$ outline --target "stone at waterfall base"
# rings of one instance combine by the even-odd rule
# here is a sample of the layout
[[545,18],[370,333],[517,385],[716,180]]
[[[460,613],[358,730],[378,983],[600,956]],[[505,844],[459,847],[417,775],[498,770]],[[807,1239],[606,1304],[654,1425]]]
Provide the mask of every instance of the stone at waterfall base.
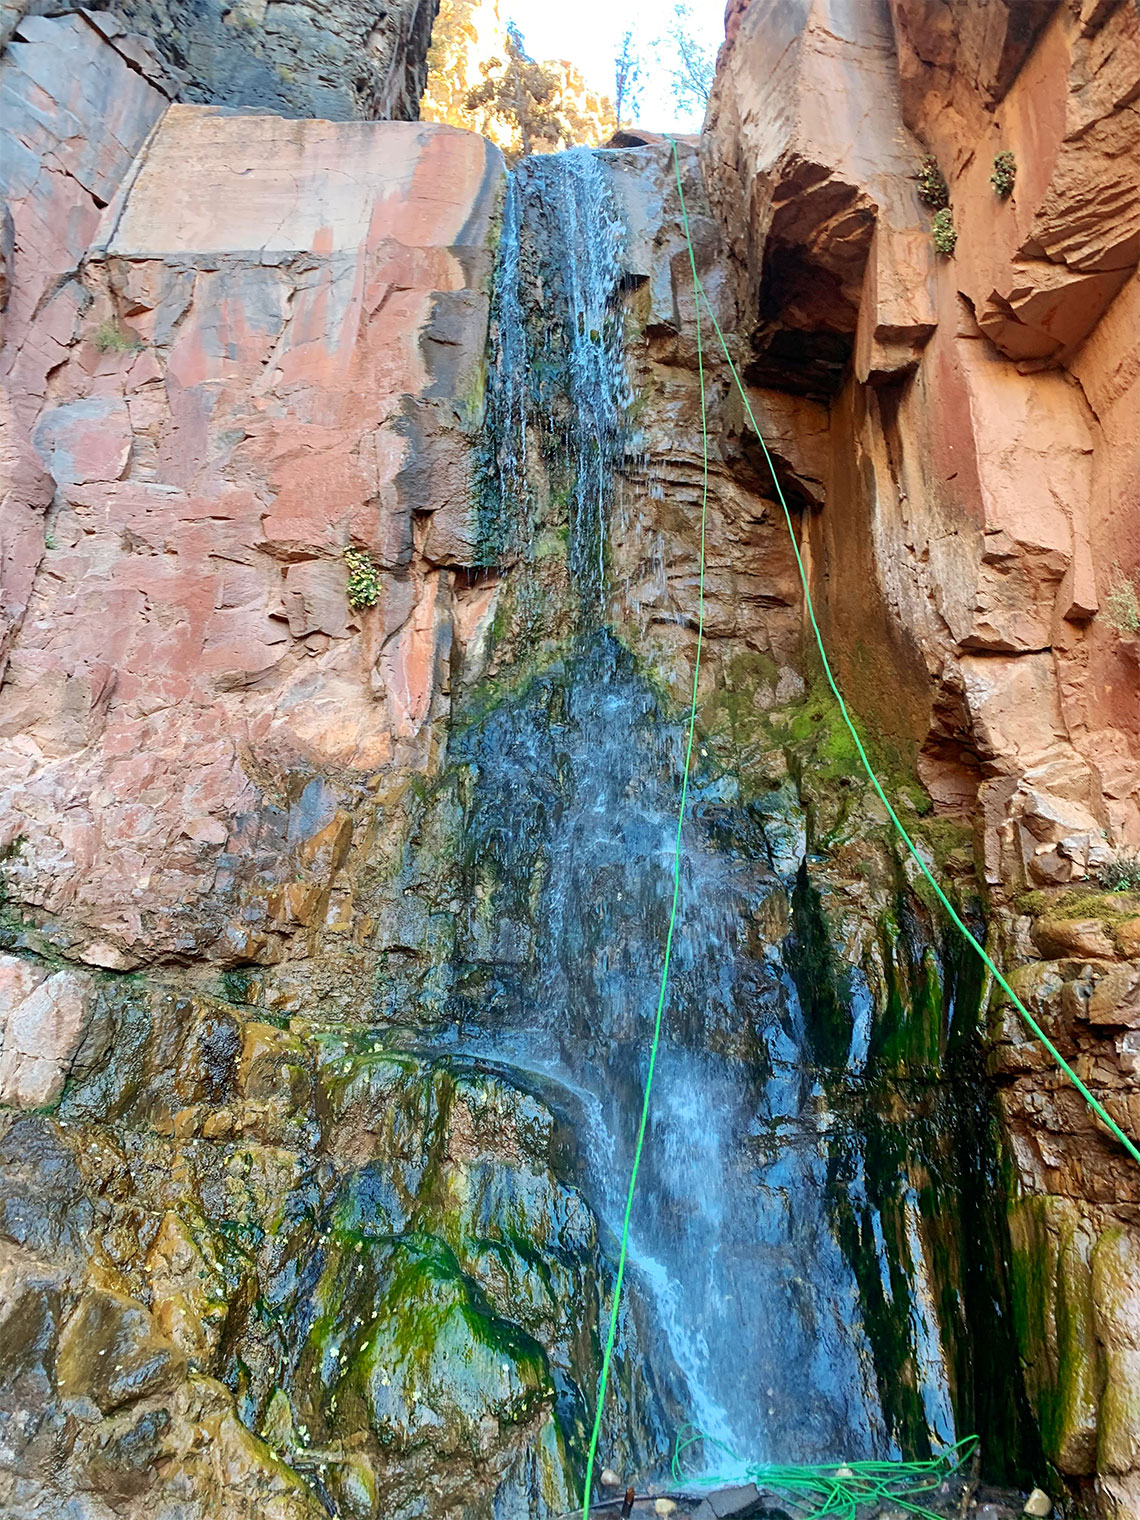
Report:
[[744,1520],[744,1517],[754,1512],[759,1513],[760,1491],[754,1483],[748,1483],[714,1491],[702,1499],[698,1505],[689,1512],[692,1520]]

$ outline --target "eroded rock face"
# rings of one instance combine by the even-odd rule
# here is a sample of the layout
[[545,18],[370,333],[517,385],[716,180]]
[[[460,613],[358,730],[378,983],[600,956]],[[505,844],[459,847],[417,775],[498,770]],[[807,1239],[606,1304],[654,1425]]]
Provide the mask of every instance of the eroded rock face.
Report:
[[265,0],[242,0],[235,6],[216,0],[118,0],[89,11],[68,0],[46,6],[41,0],[5,0],[0,7],[0,49],[18,29],[23,36],[43,11],[54,17],[81,8],[87,21],[131,55],[164,61],[170,86],[180,99],[239,108],[252,107],[287,116],[329,119],[416,120],[427,73],[427,53],[439,0],[324,0],[317,6],[271,5]]
[[[344,844],[310,845],[323,882],[314,895],[293,880],[252,882],[266,863],[234,841],[280,832],[282,787],[295,767],[342,767],[361,778],[393,760],[425,764],[447,695],[464,571],[475,551],[468,442],[477,423],[490,256],[488,235],[502,172],[497,152],[473,135],[439,127],[302,124],[175,105],[163,117],[82,267],[52,304],[50,348],[25,303],[9,309],[6,352],[15,416],[57,484],[38,588],[0,698],[6,749],[5,840],[26,840],[26,901],[68,921],[65,942],[94,964],[122,967],[210,942],[222,960],[272,954],[276,933],[324,914]],[[24,444],[13,496],[10,617],[20,612],[42,522],[42,484]],[[355,544],[381,577],[378,609],[360,614],[349,605],[344,549]],[[335,829],[335,806],[314,802],[305,837]],[[241,755],[254,744],[273,800],[252,785]],[[205,906],[226,879],[237,894],[225,920]]]
[[[6,348],[3,681],[0,710],[5,901],[0,986],[3,1505],[30,1520],[72,1505],[140,1520],[177,1504],[190,1516],[555,1516],[573,1505],[613,1264],[603,1199],[576,1147],[600,1123],[615,1151],[638,1088],[635,976],[649,981],[666,814],[694,662],[703,465],[691,288],[668,147],[621,155],[569,164],[582,253],[602,258],[604,280],[582,290],[557,167],[530,165],[530,207],[548,251],[518,243],[517,325],[547,308],[566,315],[515,352],[520,389],[506,396],[486,360],[504,364],[504,277],[492,303],[492,249],[512,224],[498,157],[480,138],[442,128],[278,119],[168,102],[182,89],[104,21],[28,18],[6,56],[15,156]],[[1135,671],[1100,619],[1105,561],[1134,531],[1135,280],[1122,288],[1075,349],[1073,292],[1119,288],[1110,140],[1127,156],[1129,34],[1114,9],[938,11],[982,88],[966,101],[927,37],[922,12],[756,0],[731,8],[704,197],[696,154],[681,152],[698,268],[744,365],[850,697],[897,753],[908,822],[980,930],[969,822],[998,901],[1038,888],[997,926],[1030,969],[1023,996],[1124,1126],[1135,1134],[1140,901],[1066,896],[1136,832]],[[802,1252],[817,1296],[764,1344],[817,1394],[809,1355],[784,1354],[818,1306],[851,1354],[806,1418],[766,1405],[783,1439],[913,1446],[984,1420],[988,1453],[1017,1477],[1032,1446],[1004,1310],[996,1143],[973,1039],[982,983],[946,943],[803,659],[799,581],[770,476],[717,353],[706,354],[711,426],[701,739],[692,790],[698,867],[686,906],[703,933],[678,972],[681,1052],[740,1092],[767,1124],[751,1195],[772,1191],[770,1282]],[[1133,1520],[1136,1184],[1070,1089],[1051,1087],[1041,1049],[998,1009],[990,1049],[1026,1193],[1012,1211],[1026,1385],[1054,1462]],[[1084,78],[1101,191],[1075,245],[1058,234],[1073,163],[1016,189],[1017,248],[990,237],[981,273],[936,259],[911,175],[938,132],[1058,97],[1048,155],[1078,154]],[[642,1468],[666,1459],[686,1380],[636,1290],[621,1322],[605,1449]],[[1003,284],[1017,323],[1067,340],[1019,369],[968,280],[1023,279],[1025,264],[1064,270],[1056,320]],[[676,1146],[648,1166],[663,1221],[685,1237],[671,1163],[717,1129],[673,1094]],[[946,159],[955,206],[973,160]],[[576,404],[602,423],[583,450]],[[617,696],[630,741],[610,751]],[[938,811],[906,783],[916,764]]]
[[[867,732],[911,755],[939,815],[975,820],[979,859],[1000,906],[1007,958],[1025,961],[1018,992],[1127,1134],[1140,1137],[1135,1037],[1136,899],[1094,890],[1106,863],[1140,843],[1135,605],[1140,497],[1140,323],[1137,224],[1140,208],[1140,28],[1134,4],[943,4],[896,0],[889,6],[743,2],[730,7],[704,156],[712,200],[735,246],[742,305],[756,325],[740,359],[774,387],[817,394],[827,404],[826,506],[802,516],[801,539],[830,656]],[[1140,1177],[1122,1149],[1104,1135],[1012,1008],[995,1025],[993,1054],[1026,1198],[1012,1215],[1024,1274],[1018,1311],[1029,1386],[1051,1459],[1115,1516],[1138,1514],[1137,1422],[1130,1395]],[[934,159],[957,236],[952,257],[936,254],[919,191]],[[801,289],[786,271],[811,271]]]
[[[807,387],[813,346],[846,334],[832,386],[830,501],[839,509],[812,520],[810,550],[828,591],[820,599],[852,696],[874,710],[881,648],[904,673],[902,703],[888,724],[919,752],[920,772],[940,807],[983,806],[990,881],[1054,885],[1094,877],[1110,843],[1130,848],[1138,837],[1134,763],[1136,684],[1127,631],[1097,615],[1116,583],[1132,574],[1137,459],[1122,418],[1135,413],[1136,183],[1140,155],[1133,105],[1140,55],[1134,6],[1102,7],[1088,17],[1069,7],[993,12],[984,34],[972,9],[898,5],[893,29],[866,8],[750,4],[734,12],[714,100],[708,161],[714,199],[728,225],[739,228],[746,304],[758,314],[757,356],[771,351],[762,316],[796,330],[782,385]],[[1056,367],[1028,374],[987,314],[1025,257],[1055,271],[1067,290],[1087,274],[1100,294],[1065,318],[1062,297],[1045,302],[1064,334],[1033,352]],[[946,176],[959,238],[955,259],[936,258],[916,183],[923,153],[933,150]],[[863,230],[854,240],[854,219],[798,224],[823,192],[861,207]],[[789,295],[778,272],[789,237],[794,268],[813,267],[812,303]],[[1003,201],[988,180],[996,151],[1011,151],[1018,166],[1013,194]],[[841,130],[837,101],[859,118],[860,131]],[[825,290],[844,291],[841,304],[822,305]],[[849,651],[865,647],[868,665],[860,670]],[[796,176],[812,163],[810,194]]]
[[[580,1418],[572,1390],[585,1380],[602,1307],[596,1219],[579,1193],[559,1178],[556,1126],[542,1103],[466,1064],[418,1062],[298,1020],[283,1029],[216,999],[166,998],[103,986],[100,1019],[145,1022],[150,1051],[137,1069],[97,1035],[85,1042],[57,1120],[15,1120],[0,1139],[0,1344],[7,1348],[0,1385],[0,1501],[11,1516],[46,1516],[77,1502],[138,1516],[175,1503],[192,1516],[317,1517],[334,1500],[345,1515],[413,1514],[429,1492],[439,1514],[495,1495],[499,1512],[556,1514],[572,1504],[562,1432]],[[71,1433],[67,1461],[58,1460],[59,1432]],[[174,1117],[160,1099],[163,1090],[182,1106]],[[535,1272],[534,1252],[546,1253],[548,1270]]]
[[[453,689],[482,672],[501,573],[489,560],[474,473],[502,160],[480,137],[440,127],[292,122],[170,103],[160,70],[145,76],[85,18],[26,19],[4,59],[14,154],[5,346],[4,656],[5,946],[0,966],[0,1269],[3,1273],[0,1508],[31,1519],[78,1506],[94,1514],[308,1517],[330,1512],[369,1517],[466,1508],[513,1517],[566,1511],[612,1269],[596,1215],[574,1183],[562,1124],[538,1098],[470,1063],[435,1065],[362,1035],[399,1014],[412,1041],[431,1040],[446,920],[456,923],[457,813],[422,806],[445,749]],[[634,1362],[631,1310],[617,1348],[624,1393],[606,1434],[613,1449],[657,1452],[664,1392]],[[409,879],[403,855],[435,838]],[[351,545],[366,594],[349,595]],[[411,996],[394,1011],[388,1001],[401,973]]]
[[857,346],[859,379],[908,369],[933,329],[935,318],[930,287],[932,256],[919,203],[908,177],[911,167],[907,146],[895,131],[897,91],[891,35],[885,19],[875,7],[828,6],[802,3],[729,6],[727,45],[721,61],[713,119],[716,161],[712,183],[747,271],[745,320],[755,322],[749,371],[759,380],[825,397],[835,393]]
[[50,974],[45,969],[14,957],[0,956],[0,1102],[19,1108],[52,1107],[62,1093],[65,1078],[83,1035],[93,990],[88,976],[65,968]]
[[[1140,121],[1135,110],[1136,54],[1140,47],[1140,20],[1133,5],[1015,6],[986,35],[970,6],[933,7],[901,0],[894,6],[906,120],[952,172],[954,210],[962,244],[956,258],[959,287],[972,304],[984,332],[1007,357],[1065,359],[1072,355],[1134,273],[1140,248],[1140,209],[1135,172],[1140,156]],[[993,159],[998,152],[1013,153],[1016,169],[1015,191],[994,217]]]

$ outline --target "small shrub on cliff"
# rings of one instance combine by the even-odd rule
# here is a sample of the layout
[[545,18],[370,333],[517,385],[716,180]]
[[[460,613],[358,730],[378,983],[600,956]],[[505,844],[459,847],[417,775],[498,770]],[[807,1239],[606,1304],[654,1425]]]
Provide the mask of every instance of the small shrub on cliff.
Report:
[[949,206],[949,195],[947,182],[934,155],[927,155],[917,176],[919,198],[927,205],[936,210]]
[[349,573],[346,592],[350,607],[357,611],[373,607],[377,602],[380,591],[379,571],[367,551],[348,548],[343,553]]
[[123,353],[135,351],[141,346],[136,334],[124,330],[114,319],[108,319],[101,324],[94,334],[92,341],[100,353]]
[[1118,565],[1114,567],[1114,575],[1104,600],[1103,613],[1105,620],[1118,634],[1132,636],[1140,633],[1140,602],[1135,581],[1125,575]]
[[935,247],[939,253],[947,257],[953,256],[957,240],[957,232],[955,228],[951,209],[947,206],[937,212],[932,220],[932,236]]
[[994,159],[994,168],[990,178],[996,194],[1004,200],[1008,198],[1013,191],[1016,175],[1016,164],[1014,154],[1007,150],[998,153]]
[[1120,893],[1140,890],[1140,854],[1122,854],[1116,859],[1103,867],[1099,873],[1099,885],[1107,891]]

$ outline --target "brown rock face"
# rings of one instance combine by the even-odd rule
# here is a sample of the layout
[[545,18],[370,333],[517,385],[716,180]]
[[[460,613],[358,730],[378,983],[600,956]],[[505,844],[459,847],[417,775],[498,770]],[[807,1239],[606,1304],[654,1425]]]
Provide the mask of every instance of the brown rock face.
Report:
[[[1140,1136],[1136,1042],[1134,901],[1090,890],[1115,851],[1128,856],[1140,843],[1140,694],[1136,658],[1140,512],[1140,113],[1140,19],[1133,3],[1026,4],[891,0],[890,7],[744,0],[730,7],[704,155],[711,196],[733,243],[751,340],[741,357],[768,384],[827,402],[826,506],[802,516],[802,543],[823,631],[846,693],[870,734],[912,757],[939,814],[974,819],[986,875],[1001,904],[1029,886],[1025,914],[1004,916],[1010,960],[1027,958],[1023,997],[1128,1135]],[[1120,1148],[1098,1136],[1085,1106],[1011,1009],[993,1049],[1024,1187],[1062,1210],[1014,1241],[1028,1271],[1056,1271],[1062,1295],[1084,1280],[1086,1340],[1045,1353],[1027,1323],[1023,1345],[1050,1458],[1121,1518],[1140,1515],[1140,1414],[1129,1392],[1140,1288],[1135,1273],[1140,1176]],[[956,242],[938,253],[920,191],[948,203]]]
[[[962,242],[957,258],[960,288],[976,310],[980,326],[1003,353],[1016,359],[1067,358],[1087,336],[1135,270],[1140,247],[1140,195],[1135,181],[1140,154],[1140,118],[1135,109],[1135,57],[1140,45],[1140,21],[1134,6],[1010,6],[1003,25],[992,16],[984,29],[973,6],[934,7],[900,0],[895,6],[906,122],[954,171],[954,214]],[[1014,189],[995,219],[991,169],[997,152],[1012,153],[1018,170]]]

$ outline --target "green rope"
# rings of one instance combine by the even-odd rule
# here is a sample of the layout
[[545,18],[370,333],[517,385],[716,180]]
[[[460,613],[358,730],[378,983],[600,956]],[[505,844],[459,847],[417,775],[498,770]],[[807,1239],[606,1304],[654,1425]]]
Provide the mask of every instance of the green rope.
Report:
[[[709,448],[701,309],[704,304],[772,476],[793,549],[806,607],[825,675],[868,778],[907,849],[955,925],[1014,1004],[1029,1027],[1101,1121],[1139,1164],[1140,1151],[1077,1075],[1026,1008],[986,950],[969,929],[929,869],[880,784],[833,675],[815,613],[809,583],[790,512],[771,457],[713,307],[698,275],[682,181],[678,145],[671,139],[677,188],[694,292],[702,445],[702,480],[697,639],[684,768],[673,856],[673,894],[641,1112],[624,1211],[617,1271],[588,1450],[583,1492],[582,1520],[589,1520],[593,1477],[616,1336],[629,1244],[630,1224],[650,1108],[680,896],[681,842],[698,707],[698,687],[703,639],[709,464]],[[836,1516],[841,1520],[854,1520],[856,1505],[885,1497],[926,1520],[938,1518],[913,1500],[915,1495],[934,1489],[976,1449],[977,1437],[968,1437],[928,1463],[855,1463],[824,1466],[758,1466],[745,1469],[754,1479],[791,1495],[801,1495],[813,1520]],[[678,1441],[674,1454],[675,1477],[683,1450],[703,1438],[699,1433]]]
[[696,1444],[720,1449],[733,1460],[735,1470],[760,1486],[779,1494],[802,1513],[801,1520],[855,1520],[861,1506],[890,1504],[926,1520],[945,1520],[920,1502],[924,1496],[935,1492],[973,1456],[979,1445],[977,1436],[965,1437],[933,1459],[906,1462],[858,1461],[809,1465],[756,1464],[744,1466],[727,1447],[688,1425],[677,1435],[671,1471],[678,1486],[712,1486],[725,1480],[705,1475],[691,1476],[684,1471],[683,1453]]
[[843,720],[857,748],[860,761],[905,846],[956,926],[1021,1014],[1030,1029],[1087,1102],[1094,1113],[1139,1164],[1140,1150],[1117,1124],[1054,1045],[1014,991],[992,958],[966,925],[929,868],[894,809],[876,775],[834,677],[816,617],[807,576],[790,513],[769,452],[713,308],[697,275],[681,181],[677,143],[672,143],[684,231],[689,247],[699,325],[699,310],[702,299],[772,476],[793,547],[808,614],[827,682],[835,698]]

